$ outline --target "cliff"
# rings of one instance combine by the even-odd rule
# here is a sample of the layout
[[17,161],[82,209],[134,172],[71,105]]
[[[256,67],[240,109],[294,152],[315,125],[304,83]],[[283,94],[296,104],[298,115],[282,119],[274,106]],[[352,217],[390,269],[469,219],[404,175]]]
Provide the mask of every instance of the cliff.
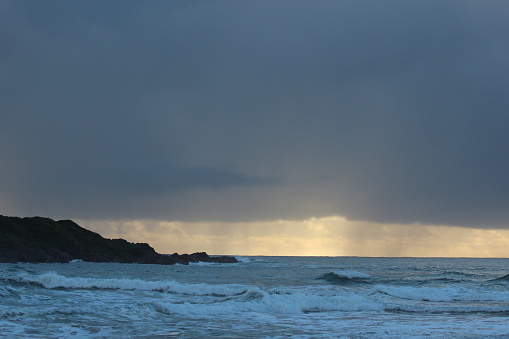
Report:
[[78,259],[91,262],[109,262],[171,265],[176,263],[185,264],[192,262],[208,262],[231,263],[237,262],[236,258],[227,256],[217,257],[211,257],[204,253],[163,255],[158,253],[146,243],[130,243],[123,239],[107,239],[96,233],[86,229],[69,220],[56,221],[48,218],[38,217],[23,218],[0,216],[0,262],[9,263],[20,262],[43,263],[63,263]]

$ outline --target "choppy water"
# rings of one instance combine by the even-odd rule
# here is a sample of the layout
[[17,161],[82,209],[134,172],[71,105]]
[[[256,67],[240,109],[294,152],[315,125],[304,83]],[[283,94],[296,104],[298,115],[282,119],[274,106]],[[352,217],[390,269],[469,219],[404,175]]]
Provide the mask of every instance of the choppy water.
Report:
[[187,266],[171,266],[74,262],[67,264],[0,264],[0,337],[59,338],[80,337],[85,338],[158,337],[205,338],[212,337],[235,338],[371,338],[446,337],[450,338],[509,337],[509,259],[306,257],[245,257],[240,264],[198,264]]

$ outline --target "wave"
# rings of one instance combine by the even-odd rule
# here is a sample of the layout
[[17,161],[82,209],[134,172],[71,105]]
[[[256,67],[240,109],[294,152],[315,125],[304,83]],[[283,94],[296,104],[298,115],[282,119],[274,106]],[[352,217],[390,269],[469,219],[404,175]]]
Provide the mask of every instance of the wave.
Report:
[[490,280],[491,281],[496,281],[509,282],[509,274],[503,276],[502,277]]
[[384,286],[381,285],[374,287],[371,293],[379,293],[387,295],[395,298],[411,300],[418,301],[453,301],[453,298],[449,290],[445,289],[430,287],[402,287]]
[[384,305],[379,302],[360,295],[334,296],[322,296],[315,294],[296,293],[290,294],[276,294],[260,290],[255,293],[253,292],[248,299],[246,296],[239,297],[222,302],[218,302],[205,304],[201,303],[176,303],[156,301],[151,303],[156,311],[166,314],[194,315],[211,316],[223,314],[238,314],[244,312],[251,312],[275,314],[288,314],[317,312],[340,311],[380,311],[384,310]]
[[251,259],[246,257],[240,256],[235,256],[235,259],[240,262],[243,263],[250,263],[251,261]]
[[230,285],[188,284],[172,281],[147,281],[136,279],[106,279],[75,277],[68,277],[52,272],[37,275],[22,274],[18,278],[20,282],[36,284],[49,289],[110,289],[152,291],[180,294],[179,298],[167,297],[155,298],[145,303],[155,311],[167,314],[198,315],[232,314],[240,312],[258,312],[278,314],[336,311],[381,311],[385,308],[382,303],[365,295],[354,294],[338,295],[332,290],[323,291],[294,289],[290,288],[265,290],[256,286]]
[[189,266],[187,267],[196,266],[210,266],[225,265],[225,264],[210,262],[203,262],[199,261],[197,262],[190,262],[188,265],[178,264],[180,266]]
[[461,303],[452,304],[416,305],[404,305],[398,304],[390,305],[386,305],[385,310],[390,311],[402,312],[417,313],[444,314],[444,313],[451,314],[486,313],[493,314],[502,313],[504,314],[509,313],[509,306],[505,305],[466,305]]
[[0,309],[0,318],[11,318],[23,316],[36,317],[40,316],[57,315],[85,315],[87,314],[92,315],[97,314],[98,310],[96,307],[86,306],[81,306],[61,307],[57,306],[53,307],[46,307],[43,309],[30,306],[19,306],[15,308],[6,308]]
[[380,293],[394,298],[418,301],[447,302],[453,302],[457,301],[462,302],[500,302],[504,303],[509,301],[509,291],[503,291],[475,290],[466,288],[450,287],[445,287],[441,288],[435,287],[397,287],[393,286],[377,285],[369,292],[372,294]]
[[470,273],[459,271],[445,271],[441,274],[448,276],[452,275],[453,276],[458,276],[470,278],[478,276],[478,275],[474,273]]
[[14,296],[19,297],[19,291],[18,291],[14,288],[10,286],[0,286],[0,297],[10,297]]
[[321,279],[325,280],[330,283],[340,285],[355,283],[366,283],[366,279],[372,278],[371,276],[365,273],[356,271],[333,271],[326,273],[316,279]]
[[[23,273],[17,276],[17,283],[36,284],[48,289],[98,289],[146,291],[162,292],[151,297],[146,294],[139,302],[138,307],[144,307],[151,312],[157,312],[167,314],[209,316],[224,314],[237,314],[243,312],[253,312],[263,314],[286,314],[339,311],[343,312],[376,311],[430,313],[509,313],[509,291],[491,290],[463,286],[427,287],[394,286],[390,285],[367,285],[367,288],[355,289],[316,285],[295,287],[261,288],[256,286],[227,284],[217,285],[193,283],[182,283],[174,281],[151,281],[136,279],[108,279],[77,277],[67,277],[50,271],[39,275]],[[370,275],[355,271],[337,271],[324,274],[336,279],[346,279],[350,283],[369,280]],[[0,296],[6,296],[13,293],[13,289],[0,289]]]
[[385,310],[391,312],[425,313],[432,314],[460,314],[477,313],[492,314],[509,313],[509,292],[505,291],[486,291],[463,288],[446,287],[442,288],[428,287],[404,287],[382,286],[375,286],[371,291],[371,296],[385,305]]
[[129,278],[115,279],[85,278],[81,277],[66,277],[53,272],[50,272],[37,275],[20,274],[18,278],[20,282],[31,283],[37,284],[49,289],[63,288],[68,289],[111,289],[132,290],[155,291],[188,295],[208,295],[221,296],[236,295],[245,293],[248,287],[239,285],[217,285],[201,284],[181,283],[174,281],[148,281],[137,279],[127,279]]

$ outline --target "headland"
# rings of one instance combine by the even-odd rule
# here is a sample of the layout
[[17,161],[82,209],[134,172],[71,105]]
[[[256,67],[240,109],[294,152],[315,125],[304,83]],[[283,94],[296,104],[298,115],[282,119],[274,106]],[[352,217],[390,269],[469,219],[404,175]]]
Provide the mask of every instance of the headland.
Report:
[[176,264],[187,264],[197,262],[232,263],[239,262],[232,256],[210,256],[204,252],[199,252],[191,254],[181,254],[175,253],[170,255],[158,254],[148,243],[132,243],[122,239],[106,239],[99,234],[83,228],[71,220],[55,220],[42,217],[9,217],[0,215],[0,262],[7,263],[25,262],[36,263],[65,263],[74,260],[80,260],[92,262],[106,262],[171,265]]

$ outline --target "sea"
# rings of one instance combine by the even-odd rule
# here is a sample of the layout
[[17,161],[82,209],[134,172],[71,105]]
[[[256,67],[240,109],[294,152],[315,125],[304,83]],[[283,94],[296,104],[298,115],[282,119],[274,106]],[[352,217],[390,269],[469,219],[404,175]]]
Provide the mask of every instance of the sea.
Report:
[[250,256],[237,258],[241,261],[235,264],[146,265],[141,264],[97,263],[78,261],[61,264],[0,264],[0,336],[8,338],[509,338],[509,259],[465,258],[280,257]]

